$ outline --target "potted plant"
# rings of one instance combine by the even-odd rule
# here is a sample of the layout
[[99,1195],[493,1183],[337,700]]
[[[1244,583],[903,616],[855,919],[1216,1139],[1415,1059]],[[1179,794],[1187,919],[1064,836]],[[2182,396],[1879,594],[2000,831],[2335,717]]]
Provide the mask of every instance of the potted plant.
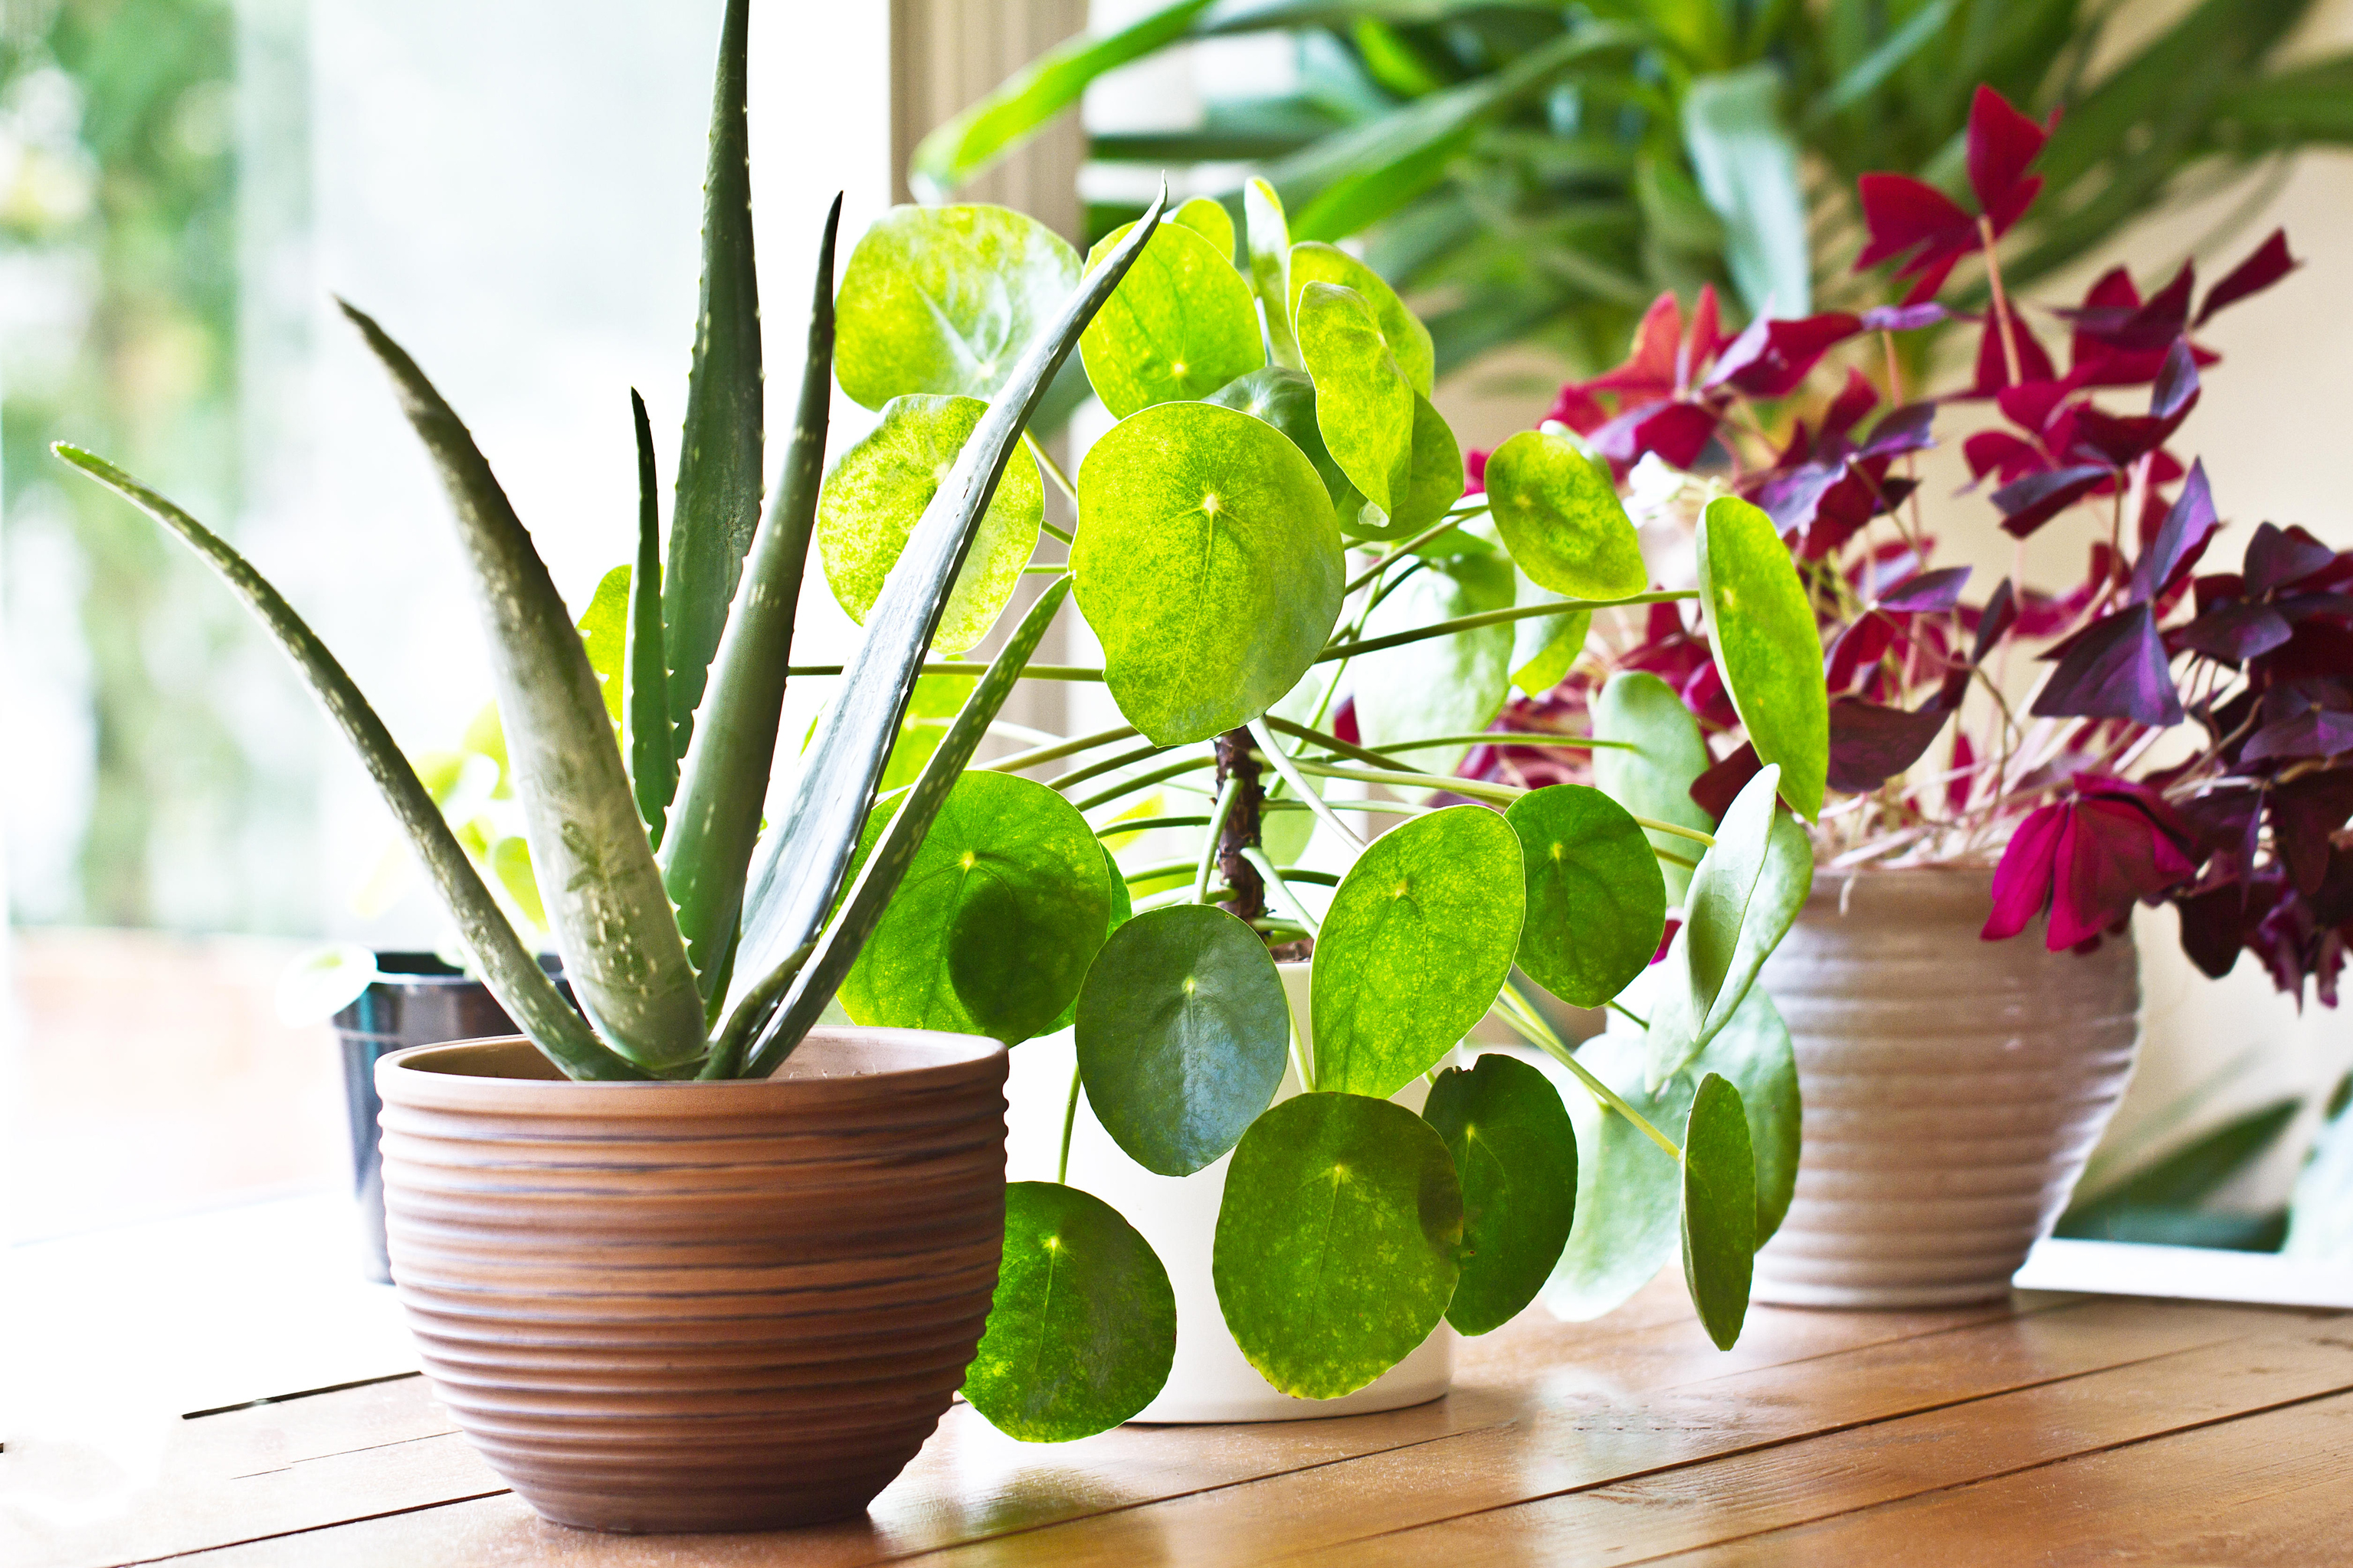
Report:
[[[1765,984],[1788,1016],[1805,1089],[1808,1156],[1788,1222],[1757,1264],[1763,1299],[1824,1305],[1929,1305],[1994,1296],[2057,1215],[2125,1087],[2138,1034],[2137,962],[2127,919],[2136,901],[2173,903],[2189,957],[2218,976],[2246,949],[2293,994],[2311,981],[2329,1005],[2353,916],[2353,860],[2342,831],[2353,806],[2353,563],[2297,528],[2254,527],[2237,572],[2196,572],[2223,527],[2201,467],[2169,451],[2215,356],[2191,340],[2213,313],[2275,282],[2295,265],[2278,233],[2200,296],[2189,264],[2147,297],[2120,267],[2058,316],[2071,338],[2063,371],[2001,280],[1997,243],[2035,200],[2045,126],[1980,88],[1965,147],[1974,209],[1902,175],[1867,176],[1860,195],[1870,234],[1857,267],[1894,261],[1907,293],[1868,312],[1760,321],[1727,338],[1704,293],[1687,328],[1671,296],[1655,306],[1626,367],[1565,389],[1552,412],[1615,465],[1644,513],[1666,527],[1711,489],[1748,495],[1773,519],[1808,584],[1830,690],[1830,805],[1811,832],[1820,876],[1789,941],[1767,965]],[[1629,734],[1632,710],[1668,714],[1683,735],[1690,804],[1706,822],[1757,766],[1713,658],[1672,614],[1655,613],[1615,644],[1608,685],[1558,688],[1538,706],[1562,719],[1590,706],[1596,735]],[[2007,577],[1979,602],[1964,599],[1969,567],[1937,567],[1913,467],[1945,402],[1990,401],[2002,424],[1969,436],[1964,453],[2004,532],[2020,541],[2063,519],[2090,535],[2086,579],[2050,595]],[[1980,257],[1989,298],[1968,379],[1940,401],[1906,395],[1894,339],[1957,318],[1936,297],[1957,265]],[[1831,396],[1798,399],[1828,353],[1851,342],[1858,360]],[[1511,779],[1557,762],[1489,751],[1473,771]],[[2026,694],[2009,679],[2030,647],[2046,667]],[[2146,401],[2126,412],[2101,406],[2103,388]]]
[[[279,637],[367,764],[437,884],[478,971],[527,1037],[423,1047],[380,1065],[391,1266],[436,1388],[493,1466],[546,1516],[618,1530],[750,1528],[855,1511],[912,1456],[955,1387],[1017,1436],[1068,1438],[1131,1416],[1160,1389],[1176,1338],[1167,1269],[1111,1205],[1064,1183],[1002,1184],[1004,1047],[1073,1018],[1092,1110],[1147,1170],[1192,1171],[1233,1150],[1208,1268],[1240,1348],[1286,1394],[1338,1394],[1374,1380],[1448,1317],[1469,1332],[1494,1327],[1552,1279],[1598,1300],[1628,1265],[1680,1250],[1700,1314],[1720,1345],[1738,1335],[1757,1238],[1778,1218],[1795,1152],[1795,1071],[1754,978],[1811,878],[1790,811],[1819,812],[1828,731],[1800,579],[1761,511],[1728,497],[1708,515],[1703,585],[1657,592],[1607,476],[1563,437],[1537,437],[1468,506],[1455,442],[1429,403],[1429,342],[1393,293],[1343,252],[1287,242],[1271,197],[1253,216],[1247,275],[1214,205],[1151,214],[1087,258],[1020,215],[987,207],[893,210],[861,238],[834,289],[832,224],[821,247],[797,418],[775,504],[758,523],[760,376],[743,142],[746,5],[734,0],[723,32],[687,426],[664,565],[650,432],[638,407],[640,496],[617,742],[591,657],[481,453],[419,369],[372,320],[349,308],[443,474],[468,551],[533,866],[580,1012],[565,1007],[466,858],[432,796],[322,643],[249,563],[167,500],[85,451],[58,450],[195,547]],[[1638,816],[1600,790],[1469,784],[1398,762],[1397,752],[1467,745],[1449,702],[1501,703],[1489,670],[1549,680],[1604,605],[1700,601],[1766,766],[1714,828]],[[1037,563],[1045,456],[1024,426],[1072,349],[1121,422],[1086,458],[1070,561]],[[1651,967],[1665,931],[1664,863],[1691,874],[1690,917],[1659,963],[1652,1042],[1640,1055],[1589,1067],[1550,1034],[1512,975],[1599,1003]],[[969,767],[1015,679],[1102,679],[1128,723]],[[1549,1080],[1503,1056],[1437,1078],[1424,1116],[1393,1103],[1498,1002],[1581,1088],[1584,1154]],[[845,667],[790,665],[794,607],[811,542],[864,636]],[[1320,913],[1268,851],[1261,820],[1307,810],[1357,857]],[[1182,898],[1134,902],[1102,835],[1204,828]],[[786,680],[838,677],[780,811],[760,830]],[[1306,1093],[1276,1100],[1293,1030],[1272,952],[1314,934]],[[1084,814],[1207,771],[1218,781],[1199,820],[1090,822]],[[1354,742],[1324,728],[1338,668],[1407,649],[1446,668],[1356,685]],[[1100,670],[1032,663],[1044,629],[1073,597],[1107,651]],[[1455,791],[1479,805],[1324,802],[1316,778]],[[827,402],[834,380],[881,418],[826,466]],[[951,657],[990,634],[1026,571],[1049,580],[985,665]],[[1630,752],[1628,793],[1653,787],[1648,758]],[[1092,752],[1049,787],[1022,773]],[[820,1026],[837,995],[858,1026]]]

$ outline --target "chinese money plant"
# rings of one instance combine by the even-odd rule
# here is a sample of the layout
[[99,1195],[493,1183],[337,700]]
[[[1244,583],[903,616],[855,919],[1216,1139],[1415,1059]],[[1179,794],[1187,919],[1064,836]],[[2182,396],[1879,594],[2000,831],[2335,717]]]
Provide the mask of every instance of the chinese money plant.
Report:
[[[1606,1311],[1678,1251],[1706,1330],[1727,1347],[1742,1327],[1753,1253],[1788,1204],[1799,1118],[1789,1042],[1753,980],[1810,883],[1802,818],[1820,814],[1829,730],[1813,616],[1799,571],[1764,511],[1731,495],[1707,508],[1698,587],[1659,591],[1607,469],[1564,436],[1530,435],[1489,463],[1487,495],[1465,501],[1461,455],[1432,404],[1429,333],[1375,274],[1331,246],[1290,243],[1271,192],[1257,190],[1243,242],[1212,203],[1150,213],[1084,258],[1037,222],[997,207],[895,208],[861,237],[835,283],[832,224],[821,247],[794,431],[764,517],[760,341],[744,149],[744,0],[725,19],[705,208],[702,294],[666,547],[651,436],[638,406],[638,506],[624,636],[583,639],[481,452],[416,364],[370,318],[350,310],[441,471],[466,545],[537,889],[582,1010],[566,1007],[512,931],[412,768],[320,639],[232,548],[161,496],[87,452],[58,450],[195,547],[280,638],[409,831],[486,983],[554,1064],[580,1079],[720,1079],[772,1074],[837,998],[854,1020],[1022,1039],[1074,1026],[1081,1091],[1128,1155],[1172,1177],[1232,1153],[1214,1267],[1228,1328],[1275,1387],[1325,1397],[1366,1385],[1448,1320],[1472,1334],[1500,1325],[1547,1288],[1565,1311]],[[1001,1284],[966,1393],[1017,1436],[1065,1439],[1126,1419],[1159,1391],[1175,1346],[1167,1275],[1141,1237],[1104,1202],[1058,1181],[1010,1187]],[[1717,824],[1674,802],[1689,738],[1672,722],[1623,740],[1537,739],[1608,749],[1604,783],[1528,789],[1448,776],[1517,684],[1546,690],[1576,659],[1598,610],[1694,604],[1762,764]],[[1102,681],[1125,722],[974,765],[1008,691],[1022,678]],[[1115,424],[1068,479],[1025,429],[1051,374],[1073,350]],[[1532,991],[1597,1007],[1650,974],[1641,1047],[1589,1067],[1554,1034]],[[1505,1054],[1437,1075],[1422,1116],[1391,1101],[1495,1011],[1581,1085],[1574,1119],[1546,1074]],[[845,667],[791,665],[795,608],[813,543],[829,587],[864,630]],[[787,677],[837,678],[785,792],[762,825]],[[1274,1103],[1293,1043],[1274,950],[1313,952],[1313,1047],[1294,1062],[1304,1093]],[[1071,601],[1104,649],[1101,669],[1034,664],[1041,637]],[[879,416],[867,436],[828,454],[828,400],[833,384]],[[1180,871],[1123,864],[1106,844],[1189,833]],[[1305,826],[1350,859],[1345,875],[1296,868]],[[1073,501],[1074,535],[1044,522],[1047,481]],[[1440,800],[1336,798],[1359,784]],[[1000,630],[1025,574],[1043,589]],[[1138,814],[1189,789],[1198,806]]]

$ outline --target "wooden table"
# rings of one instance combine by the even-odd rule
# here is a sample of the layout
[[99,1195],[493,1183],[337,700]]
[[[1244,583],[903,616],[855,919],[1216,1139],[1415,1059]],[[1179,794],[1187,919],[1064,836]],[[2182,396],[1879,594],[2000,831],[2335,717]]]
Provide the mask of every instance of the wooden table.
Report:
[[1702,1336],[1672,1272],[1626,1308],[1594,1325],[1554,1325],[1540,1312],[1465,1348],[1454,1394],[1418,1409],[1347,1419],[1225,1427],[1130,1427],[1060,1447],[1013,1444],[961,1405],[865,1520],[795,1533],[744,1537],[603,1537],[542,1523],[475,1458],[419,1378],[404,1376],[181,1420],[153,1484],[112,1517],[0,1525],[0,1559],[12,1568],[168,1560],[185,1568],[687,1564],[1113,1564],[1641,1563],[2018,1564],[2090,1562],[2325,1564],[2353,1562],[2353,1314],[2024,1292],[2000,1306],[1897,1315],[1757,1309],[1736,1352],[1717,1353]]

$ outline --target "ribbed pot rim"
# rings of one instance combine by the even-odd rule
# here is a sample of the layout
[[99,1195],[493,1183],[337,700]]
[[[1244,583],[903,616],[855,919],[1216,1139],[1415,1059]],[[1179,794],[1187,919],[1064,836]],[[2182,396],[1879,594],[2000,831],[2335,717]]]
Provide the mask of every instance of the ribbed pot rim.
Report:
[[414,1047],[384,1056],[375,1065],[379,1095],[387,1105],[450,1111],[576,1117],[617,1116],[735,1117],[766,1109],[870,1100],[875,1096],[958,1086],[978,1075],[1003,1074],[1007,1048],[994,1038],[940,1031],[851,1026],[814,1028],[775,1078],[708,1081],[583,1081],[565,1079],[520,1034]]

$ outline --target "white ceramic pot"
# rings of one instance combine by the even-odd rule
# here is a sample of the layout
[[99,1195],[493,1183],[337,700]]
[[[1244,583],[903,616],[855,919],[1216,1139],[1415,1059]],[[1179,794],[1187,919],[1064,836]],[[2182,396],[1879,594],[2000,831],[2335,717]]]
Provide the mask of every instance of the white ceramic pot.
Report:
[[[1192,1424],[1308,1419],[1394,1409],[1435,1399],[1449,1391],[1457,1334],[1443,1322],[1419,1348],[1367,1387],[1332,1401],[1300,1399],[1277,1392],[1245,1359],[1224,1323],[1210,1275],[1215,1229],[1229,1154],[1187,1178],[1166,1178],[1143,1169],[1119,1149],[1082,1101],[1073,1131],[1068,1181],[1112,1205],[1147,1238],[1169,1273],[1177,1309],[1177,1341],[1173,1366],[1162,1394],[1134,1419],[1140,1422]],[[1008,1089],[1009,1175],[1016,1180],[1053,1178],[1075,1049],[1068,1032],[1026,1043],[1012,1053],[1014,1067]],[[1309,1016],[1309,963],[1279,964],[1296,1026]],[[1428,1089],[1419,1079],[1394,1099],[1419,1113]],[[1287,1070],[1277,1100],[1299,1093],[1297,1079]]]
[[2137,1048],[2139,994],[2136,952],[2129,935],[2109,938],[2091,955],[2046,952],[2038,929],[1997,943],[1978,938],[1989,907],[1989,870],[1949,868],[1819,874],[1806,910],[1764,970],[1762,982],[1791,1029],[1803,1099],[1803,1144],[1795,1199],[1782,1227],[1757,1258],[1753,1299],[1784,1305],[1912,1309],[2000,1298],[2030,1248],[2054,1224],[2126,1087]]

